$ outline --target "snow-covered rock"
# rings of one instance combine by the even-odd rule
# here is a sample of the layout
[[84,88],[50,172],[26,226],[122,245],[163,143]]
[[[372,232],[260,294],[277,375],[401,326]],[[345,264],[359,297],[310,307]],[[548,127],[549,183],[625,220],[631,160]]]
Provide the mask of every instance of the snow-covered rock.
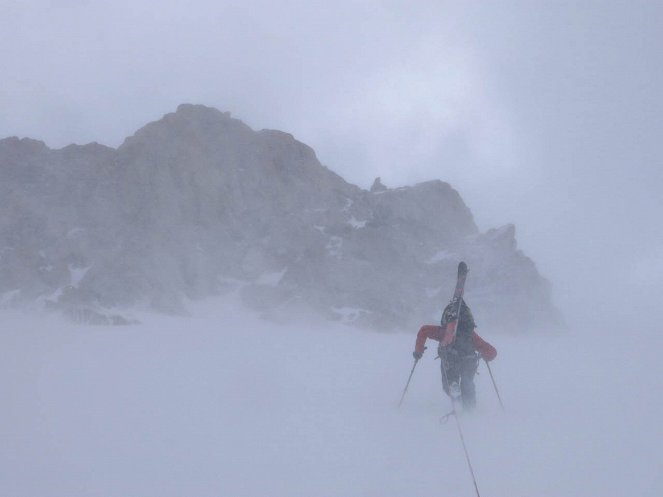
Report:
[[[12,138],[0,140],[0,295],[13,295],[4,302],[29,302],[48,297],[64,310],[124,308],[143,304],[168,313],[185,312],[185,301],[228,291],[227,280],[248,305],[273,318],[286,321],[303,314],[385,329],[401,328],[436,319],[444,303],[435,288],[453,288],[457,261],[466,259],[471,269],[466,294],[480,324],[482,318],[496,325],[522,328],[556,323],[559,317],[551,302],[549,284],[539,275],[533,262],[517,250],[513,225],[480,234],[461,196],[448,184],[438,180],[390,190],[378,178],[369,192],[351,184],[319,163],[313,150],[286,133],[270,130],[254,131],[227,113],[203,106],[187,104],[139,130],[115,150],[95,143],[52,150],[36,140]],[[337,312],[357,308],[362,312]]]

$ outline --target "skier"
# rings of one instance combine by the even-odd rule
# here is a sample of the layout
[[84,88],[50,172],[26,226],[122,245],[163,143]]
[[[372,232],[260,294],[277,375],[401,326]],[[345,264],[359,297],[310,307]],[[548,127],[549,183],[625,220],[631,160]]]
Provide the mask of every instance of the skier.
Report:
[[[459,304],[455,298],[445,309],[441,321],[441,326],[427,325],[422,326],[418,332],[413,357],[418,361],[422,356],[425,349],[426,339],[433,339],[439,341],[438,353],[441,360],[442,381],[444,390],[454,401],[460,397],[464,410],[471,410],[476,404],[474,378],[480,357],[490,362],[498,355],[496,349],[490,344],[482,339],[475,331],[476,326],[471,311],[465,302],[461,299],[460,320],[456,319],[455,314]],[[459,320],[458,330],[455,326]]]

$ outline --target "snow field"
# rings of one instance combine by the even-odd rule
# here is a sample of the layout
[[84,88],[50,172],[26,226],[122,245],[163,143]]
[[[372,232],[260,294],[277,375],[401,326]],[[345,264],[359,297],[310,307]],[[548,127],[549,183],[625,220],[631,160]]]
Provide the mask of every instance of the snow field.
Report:
[[[114,328],[81,326],[9,312],[0,314],[0,394],[4,403],[0,415],[0,495],[23,497],[119,496],[247,496],[380,496],[473,496],[474,492],[453,419],[442,425],[438,419],[450,409],[443,396],[433,342],[417,367],[401,410],[397,404],[411,368],[416,329],[402,334],[367,333],[339,326],[316,329],[270,325],[242,312],[232,305],[211,301],[199,305],[192,318],[141,315],[144,325]],[[484,364],[477,379],[478,409],[460,418],[482,496],[658,496],[663,494],[660,382],[657,356],[663,342],[655,332],[625,348],[605,334],[575,332],[556,337],[491,335],[486,326],[480,333],[499,350],[493,369],[507,412],[501,412]]]

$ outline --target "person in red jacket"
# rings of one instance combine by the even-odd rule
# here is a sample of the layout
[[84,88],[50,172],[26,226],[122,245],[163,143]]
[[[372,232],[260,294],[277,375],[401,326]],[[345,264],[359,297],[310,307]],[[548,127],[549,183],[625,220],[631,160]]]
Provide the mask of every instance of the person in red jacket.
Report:
[[455,400],[460,397],[464,409],[469,410],[475,406],[476,398],[474,380],[480,357],[490,362],[498,355],[496,349],[490,344],[482,339],[475,331],[476,326],[471,312],[463,299],[461,303],[460,320],[455,319],[454,315],[457,308],[457,301],[453,301],[445,308],[441,322],[441,326],[427,325],[422,326],[418,332],[413,355],[416,361],[421,358],[425,349],[426,340],[431,339],[439,341],[438,352],[441,362],[442,383],[445,392]]

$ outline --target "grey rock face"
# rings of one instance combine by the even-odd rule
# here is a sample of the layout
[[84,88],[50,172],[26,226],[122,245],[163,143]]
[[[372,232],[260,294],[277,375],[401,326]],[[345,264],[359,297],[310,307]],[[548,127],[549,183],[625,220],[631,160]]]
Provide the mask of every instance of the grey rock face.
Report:
[[52,150],[36,140],[10,138],[0,141],[0,305],[40,300],[80,317],[104,309],[147,305],[164,312],[184,312],[184,301],[236,290],[248,306],[273,319],[288,321],[304,314],[371,327],[394,329],[434,320],[452,292],[458,260],[465,259],[472,269],[466,294],[478,320],[484,317],[487,325],[522,327],[553,323],[559,318],[551,303],[549,285],[538,273],[532,261],[517,250],[513,225],[479,234],[469,210],[455,190],[439,180],[390,190],[377,179],[369,192],[350,184],[319,163],[312,149],[279,130],[254,131],[227,113],[199,105],[181,105],[177,111],[143,127],[116,149],[94,144]]

